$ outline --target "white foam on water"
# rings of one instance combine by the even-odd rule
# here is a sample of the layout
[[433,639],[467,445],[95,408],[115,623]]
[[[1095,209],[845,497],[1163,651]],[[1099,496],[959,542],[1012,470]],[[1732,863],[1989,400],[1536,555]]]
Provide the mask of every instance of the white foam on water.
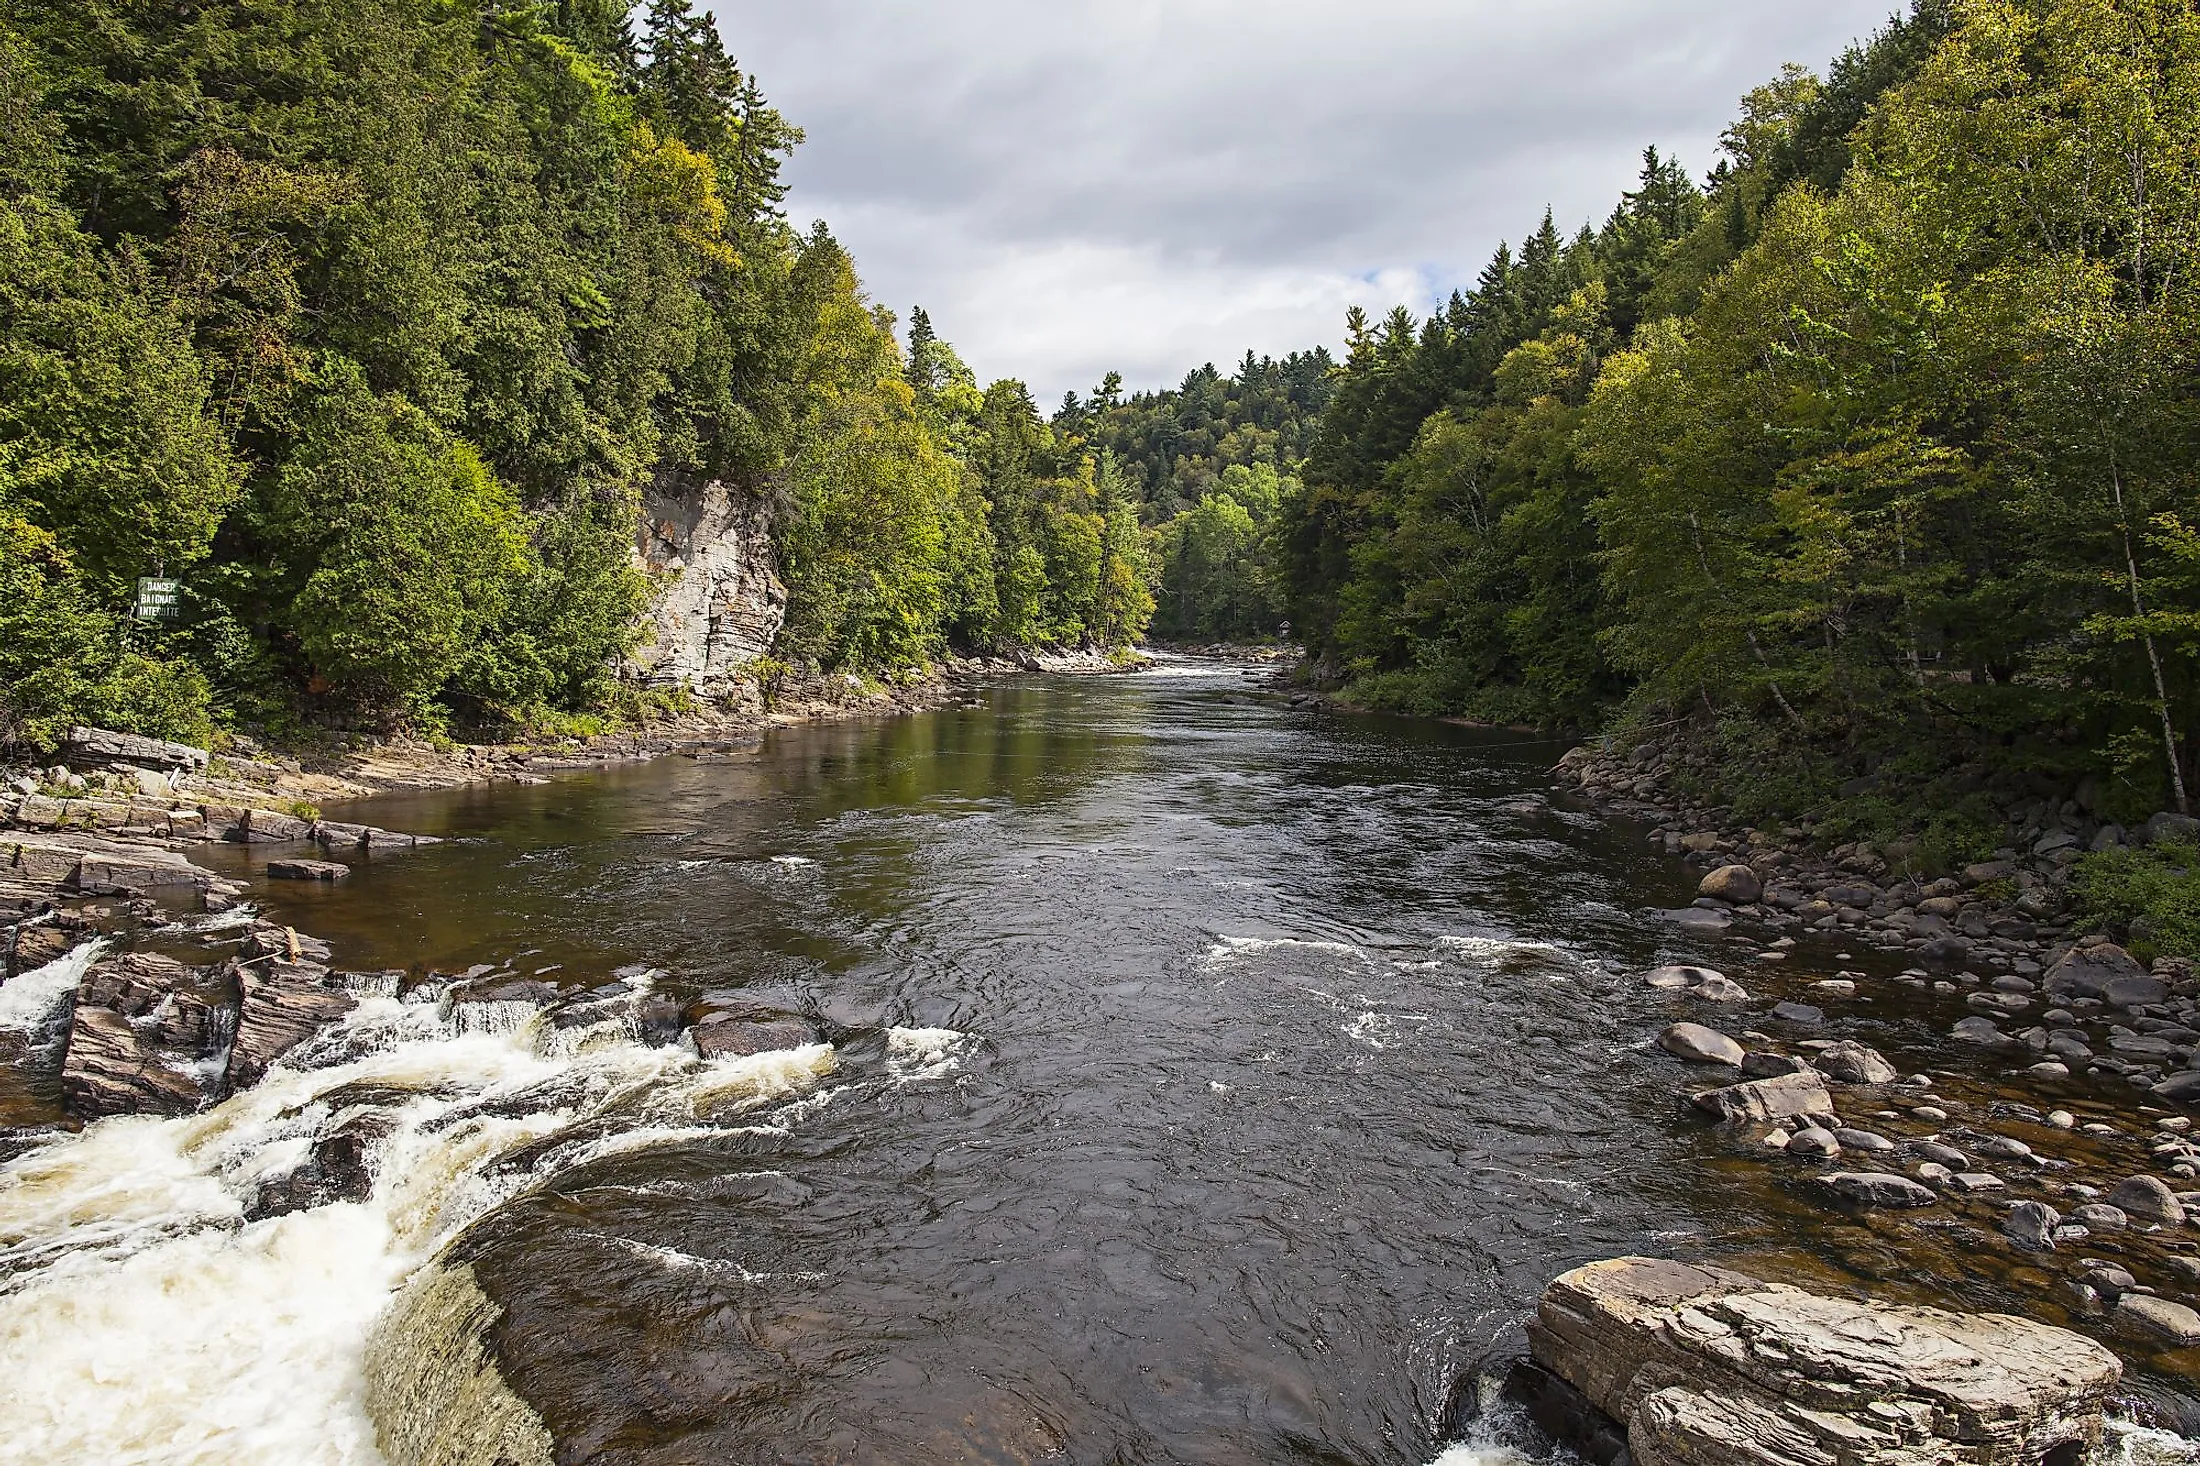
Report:
[[1366,955],[1354,945],[1335,941],[1282,938],[1258,938],[1223,936],[1202,955],[1202,962],[1209,967],[1219,966],[1250,956],[1273,950],[1307,950],[1363,959]]
[[[0,1374],[9,1391],[0,1463],[84,1466],[382,1466],[364,1403],[365,1346],[374,1322],[409,1275],[484,1211],[568,1168],[616,1154],[723,1133],[710,1119],[785,1101],[814,1088],[834,1067],[829,1045],[705,1064],[678,1046],[652,1050],[625,1038],[570,1048],[549,1045],[542,1020],[484,1029],[439,1014],[436,1005],[371,995],[346,1019],[277,1066],[259,1086],[195,1117],[109,1119],[0,1167]],[[327,1127],[363,1110],[380,1110],[392,1128],[372,1153],[369,1196],[249,1224],[243,1217],[261,1182],[284,1175]],[[503,1157],[571,1130],[576,1138],[506,1169]]]
[[964,1059],[983,1041],[979,1035],[943,1028],[914,1029],[896,1027],[888,1029],[886,1063],[889,1074],[898,1082],[907,1083],[944,1077],[958,1071]]
[[0,1030],[35,1031],[46,1027],[63,1001],[76,989],[84,974],[108,945],[95,939],[42,966],[22,973],[0,987]]
[[786,868],[795,869],[813,867],[818,863],[811,858],[790,854],[783,854],[770,857],[770,863]]

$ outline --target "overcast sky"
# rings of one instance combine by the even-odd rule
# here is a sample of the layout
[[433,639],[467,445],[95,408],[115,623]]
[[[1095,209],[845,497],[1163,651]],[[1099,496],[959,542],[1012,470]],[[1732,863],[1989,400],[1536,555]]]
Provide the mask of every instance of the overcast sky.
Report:
[[808,139],[790,169],[792,219],[824,218],[854,254],[870,293],[902,317],[921,304],[981,379],[1022,376],[1045,405],[1117,368],[1133,387],[1171,385],[1196,365],[1341,341],[1346,306],[1426,308],[1475,276],[1500,240],[1518,241],[1551,205],[1565,230],[1606,216],[1652,142],[1704,173],[1738,98],[1793,59],[1816,68],[1884,21],[1895,0],[946,0],[716,0],[728,46]]

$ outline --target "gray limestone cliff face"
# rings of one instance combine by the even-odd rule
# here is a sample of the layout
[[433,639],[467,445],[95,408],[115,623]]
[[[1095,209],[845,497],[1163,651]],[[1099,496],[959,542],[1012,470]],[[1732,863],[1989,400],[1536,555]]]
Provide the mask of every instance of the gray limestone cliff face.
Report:
[[787,593],[775,570],[769,505],[717,479],[700,483],[666,476],[645,493],[635,542],[638,561],[661,582],[644,639],[631,658],[646,686],[669,689],[685,683],[699,696],[718,699],[741,692],[741,670],[769,651],[785,617]]

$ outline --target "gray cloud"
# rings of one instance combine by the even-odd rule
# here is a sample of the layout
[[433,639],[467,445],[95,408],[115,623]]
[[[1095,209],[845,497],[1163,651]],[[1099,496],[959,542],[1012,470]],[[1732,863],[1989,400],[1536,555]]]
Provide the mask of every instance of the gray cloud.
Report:
[[730,47],[809,138],[790,171],[795,219],[825,218],[854,253],[874,296],[901,312],[922,303],[981,376],[1021,375],[1045,398],[1089,385],[1112,366],[1138,385],[1165,385],[1201,362],[1338,341],[1347,305],[1425,307],[1477,273],[1500,239],[1518,239],[1550,205],[1565,229],[1603,218],[1637,171],[1642,146],[1655,143],[1702,172],[1739,97],[1792,60],[1816,66],[1883,21],[1894,0],[1125,0],[972,0],[924,7],[884,0],[725,0],[714,7]]

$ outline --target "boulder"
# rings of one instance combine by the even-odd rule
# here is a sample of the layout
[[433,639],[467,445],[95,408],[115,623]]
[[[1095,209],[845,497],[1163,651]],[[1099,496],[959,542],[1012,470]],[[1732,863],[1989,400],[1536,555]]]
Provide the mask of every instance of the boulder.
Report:
[[84,1121],[112,1115],[142,1113],[169,1116],[191,1113],[214,1097],[212,1078],[229,1025],[231,1002],[227,982],[154,953],[129,953],[94,965],[79,983],[62,1066],[63,1099],[71,1114]]
[[2191,843],[2200,839],[2200,818],[2173,812],[2164,811],[2156,814],[2147,821],[2143,831],[2143,839],[2150,844],[2169,842]]
[[2101,1441],[2104,1403],[2122,1375],[2115,1355],[2075,1333],[2004,1314],[1972,1315],[1823,1296],[1716,1268],[1626,1257],[1577,1269],[1550,1285],[1527,1332],[1535,1360],[1623,1428],[1636,1466],[1939,1466],[1958,1461],[1984,1466],[2023,1466],[2080,1459]]
[[2188,1103],[2200,1102],[2200,1070],[2189,1070],[2170,1075],[2160,1083],[2153,1086],[2153,1093],[2159,1098],[2178,1103]]
[[2154,1296],[2132,1293],[2118,1298],[2115,1317],[2121,1322],[2127,1322],[2182,1347],[2200,1343],[2200,1314],[2188,1306]]
[[206,769],[210,761],[209,751],[191,746],[97,728],[78,726],[68,731],[67,748],[72,764],[118,763],[153,768],[169,768],[199,771]]
[[745,1017],[736,1013],[715,1014],[690,1030],[698,1055],[706,1060],[738,1057],[801,1048],[821,1041],[821,1032],[812,1022],[793,1014],[764,1019]]
[[1836,1136],[1827,1130],[1814,1125],[1799,1129],[1791,1137],[1785,1150],[1792,1156],[1805,1159],[1833,1159],[1841,1155],[1841,1146]]
[[2023,1042],[2003,1032],[1989,1019],[1974,1015],[1958,1021],[1953,1027],[1952,1036],[1958,1042],[1980,1047],[1996,1049],[2023,1048]]
[[1718,1003],[1736,1003],[1749,1001],[1749,994],[1741,986],[1717,971],[1702,967],[1682,965],[1657,968],[1644,976],[1646,985],[1664,991],[1678,992],[1704,1001]]
[[1741,1066],[1744,1076],[1751,1079],[1775,1077],[1784,1075],[1813,1072],[1811,1066],[1800,1058],[1768,1051],[1756,1051],[1747,1054]]
[[2068,951],[2046,974],[2043,985],[2048,995],[2057,998],[2088,997],[2102,1000],[2118,1007],[2162,1002],[2169,994],[2168,984],[2152,975],[2123,949],[2110,943]]
[[1739,1066],[1745,1058],[1745,1052],[1739,1043],[1719,1031],[1691,1023],[1679,1023],[1669,1027],[1659,1036],[1658,1045],[1666,1052],[1687,1062],[1734,1066]]
[[1853,1041],[1843,1039],[1814,1054],[1813,1065],[1824,1075],[1840,1082],[1864,1085],[1890,1084],[1900,1076],[1896,1067],[1873,1049]]
[[251,844],[301,842],[310,838],[313,828],[312,822],[292,815],[255,808],[246,810],[239,829],[243,841]]
[[1741,864],[1730,864],[1718,868],[1705,875],[1699,886],[1699,895],[1738,905],[1752,904],[1760,899],[1763,889],[1761,879],[1751,867]]
[[351,874],[351,867],[338,862],[299,859],[271,860],[266,865],[266,874],[271,879],[329,883],[345,879]]
[[324,966],[268,960],[240,965],[240,1005],[236,1034],[224,1075],[226,1092],[235,1093],[258,1083],[276,1061],[324,1028],[349,1015],[357,1004],[357,996],[335,984]]
[[2129,1218],[2170,1227],[2182,1227],[2186,1220],[2186,1212],[2178,1198],[2164,1182],[2152,1176],[2134,1176],[2115,1187],[2106,1198],[2106,1203],[2122,1211]]
[[1914,1209],[1935,1205],[1938,1199],[1930,1187],[1902,1176],[1881,1172],[1842,1172],[1824,1176],[1818,1179],[1839,1200],[1853,1206],[1878,1209]]
[[2014,1206],[2004,1220],[2002,1226],[2003,1233],[2019,1247],[2029,1251],[2052,1251],[2055,1246],[2055,1232],[2063,1221],[2054,1209],[2038,1201],[2023,1201]]
[[1834,1119],[1834,1105],[1819,1076],[1808,1072],[1748,1081],[1698,1094],[1691,1100],[1695,1107],[1715,1116],[1724,1122],[1769,1124],[1798,1119]]

